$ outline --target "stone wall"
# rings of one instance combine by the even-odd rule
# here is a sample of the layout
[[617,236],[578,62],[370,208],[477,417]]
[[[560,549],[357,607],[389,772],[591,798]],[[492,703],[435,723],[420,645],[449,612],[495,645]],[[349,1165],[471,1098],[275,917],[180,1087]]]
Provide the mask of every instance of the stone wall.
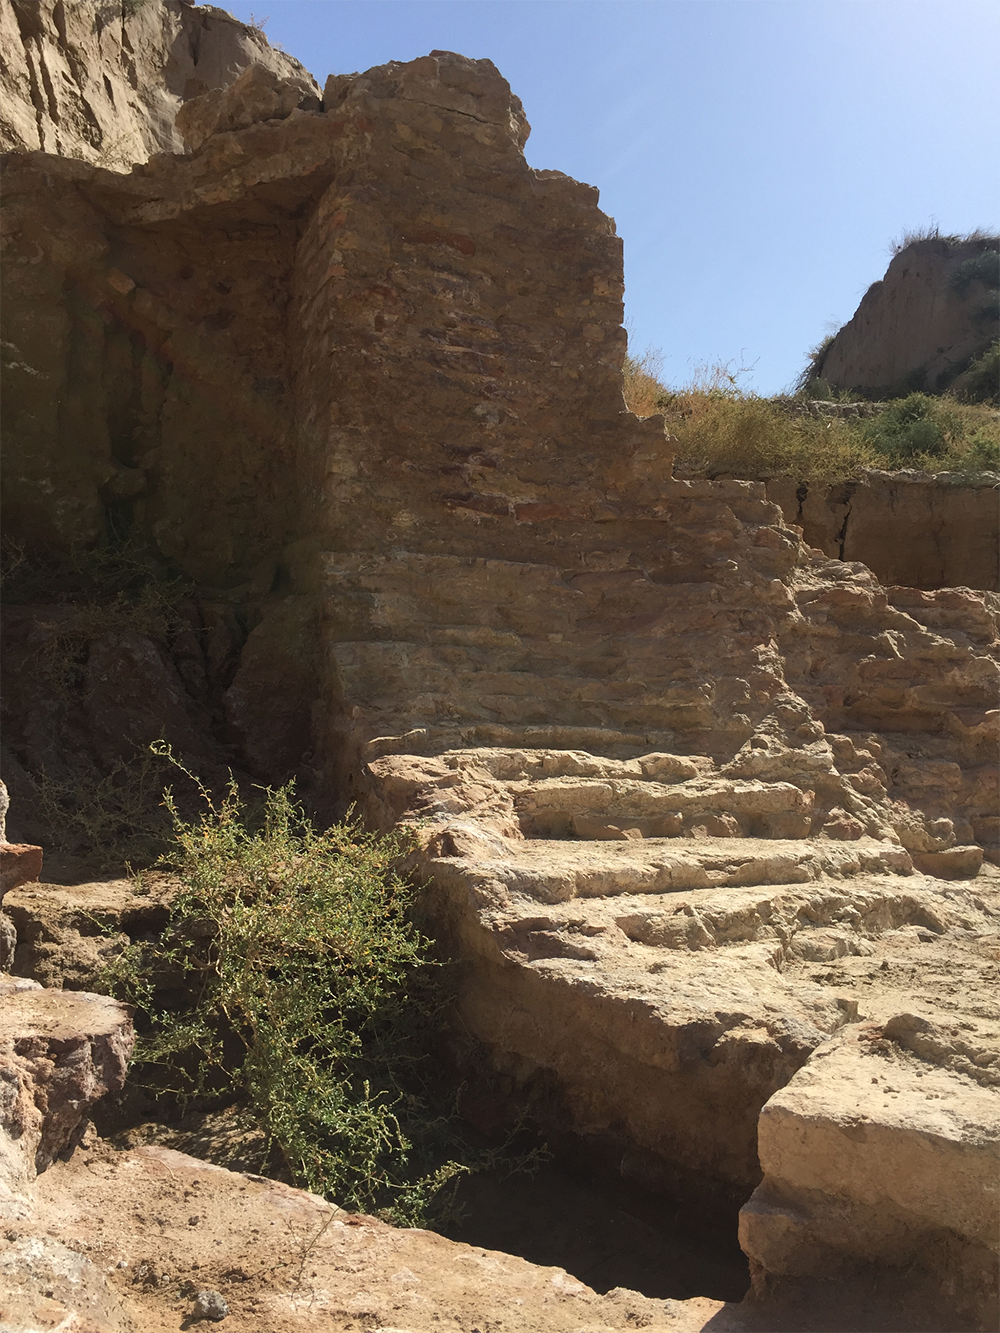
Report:
[[[637,448],[669,466],[659,430],[634,422],[621,432],[621,250],[612,225],[594,206],[597,192],[554,172],[532,172],[519,151],[528,130],[519,104],[490,63],[440,55],[328,84],[326,112],[283,102],[285,85],[244,77],[224,96],[189,101],[185,123],[198,145],[189,157],[162,155],[126,176],[47,154],[11,155],[5,183],[5,439],[4,524],[6,537],[36,556],[127,539],[196,586],[195,638],[205,639],[228,604],[252,638],[225,707],[229,732],[273,776],[308,748],[309,717],[319,703],[312,668],[318,549],[390,549],[402,540],[431,551],[539,550],[557,528],[603,505],[609,488],[621,488]],[[235,126],[199,138],[203,121]],[[597,488],[587,475],[601,457]]]
[[[758,482],[677,480],[661,423],[623,410],[622,248],[591,187],[526,166],[523,109],[490,62],[440,53],[327,82],[321,108],[299,102],[294,83],[250,74],[185,109],[189,155],[158,155],[127,176],[43,153],[14,154],[7,168],[6,307],[10,323],[4,494],[6,534],[41,554],[129,536],[148,560],[189,578],[197,624],[169,646],[182,689],[211,665],[211,626],[241,615],[222,704],[232,743],[263,773],[308,763],[341,805],[358,799],[373,826],[411,825],[436,933],[459,954],[457,1009],[514,1100],[693,1209],[730,1216],[761,1178],[754,1137],[760,1109],[842,1029],[863,1019],[888,1033],[903,1004],[931,1009],[930,1027],[962,1024],[948,1078],[997,1067],[995,1033],[979,1018],[996,896],[945,883],[977,877],[997,850],[996,599],[982,591],[883,587],[866,566],[809,547]],[[111,640],[83,652],[88,696],[148,717],[139,650]],[[989,1277],[964,1233],[958,1252],[979,1309],[990,1309]],[[916,1265],[940,1297],[915,1233],[885,1261]],[[47,705],[36,697],[16,742],[27,756]],[[935,999],[959,957],[961,997]],[[759,1287],[789,1258],[770,1247]],[[27,638],[51,622],[21,606]],[[840,1247],[847,1267],[859,1260],[854,1231]]]

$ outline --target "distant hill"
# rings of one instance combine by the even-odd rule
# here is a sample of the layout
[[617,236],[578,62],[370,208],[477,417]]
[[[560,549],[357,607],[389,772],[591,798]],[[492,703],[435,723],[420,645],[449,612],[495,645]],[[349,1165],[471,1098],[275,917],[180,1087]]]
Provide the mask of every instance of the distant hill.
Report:
[[804,386],[820,381],[831,390],[852,393],[871,399],[897,397],[913,391],[940,393],[951,390],[975,399],[991,397],[998,387],[985,376],[975,376],[974,364],[988,353],[1000,334],[1000,236],[976,234],[966,237],[933,235],[910,238],[898,248],[882,280],[875,282],[866,292],[853,318],[814,352],[803,378]]

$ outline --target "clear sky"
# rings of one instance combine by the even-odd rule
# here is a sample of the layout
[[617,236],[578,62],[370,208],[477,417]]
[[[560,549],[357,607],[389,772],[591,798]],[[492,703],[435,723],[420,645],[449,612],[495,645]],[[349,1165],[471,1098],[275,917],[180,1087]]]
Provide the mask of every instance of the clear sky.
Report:
[[525,151],[532,166],[559,169],[600,188],[602,208],[615,218],[625,246],[626,310],[632,350],[661,349],[667,381],[682,384],[697,366],[721,361],[755,367],[743,383],[761,393],[779,392],[795,379],[810,347],[851,317],[865,288],[885,272],[892,240],[906,230],[936,224],[946,233],[997,227],[1000,172],[1000,6],[993,0],[255,0],[226,6],[239,19],[266,18],[266,36],[302,61],[317,79],[444,49],[493,60],[521,98],[533,130]]

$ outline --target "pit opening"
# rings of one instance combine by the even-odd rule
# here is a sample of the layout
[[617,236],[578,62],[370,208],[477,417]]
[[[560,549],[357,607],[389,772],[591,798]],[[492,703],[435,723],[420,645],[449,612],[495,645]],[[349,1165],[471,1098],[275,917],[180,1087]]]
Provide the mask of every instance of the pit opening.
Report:
[[723,1219],[700,1216],[696,1208],[616,1176],[606,1165],[589,1158],[585,1147],[577,1143],[560,1151],[530,1174],[480,1174],[464,1179],[457,1192],[458,1220],[444,1229],[450,1239],[523,1257],[533,1264],[563,1268],[571,1276],[602,1294],[621,1286],[649,1297],[681,1300],[699,1296],[738,1303],[750,1287],[749,1264],[737,1241],[736,1217]]

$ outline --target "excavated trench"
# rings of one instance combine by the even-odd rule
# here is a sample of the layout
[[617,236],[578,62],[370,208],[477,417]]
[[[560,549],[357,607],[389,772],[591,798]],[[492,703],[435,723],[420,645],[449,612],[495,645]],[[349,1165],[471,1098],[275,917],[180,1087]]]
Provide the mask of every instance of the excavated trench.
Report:
[[995,592],[998,588],[998,509],[992,474],[975,476],[902,470],[894,472],[867,471],[854,481],[798,483],[789,478],[772,477],[765,484],[768,498],[780,506],[786,522],[802,528],[804,541],[832,558],[866,564],[886,587],[902,585],[927,591],[965,586]]
[[539,1265],[560,1267],[601,1294],[620,1286],[651,1297],[681,1299],[699,1296],[739,1302],[749,1289],[749,1267],[737,1241],[735,1215],[727,1226],[707,1225],[696,1211],[615,1176],[578,1144],[575,1152],[564,1152],[529,1175],[475,1176],[462,1183],[457,1201],[461,1219],[446,1231],[452,1239],[520,1256]]

